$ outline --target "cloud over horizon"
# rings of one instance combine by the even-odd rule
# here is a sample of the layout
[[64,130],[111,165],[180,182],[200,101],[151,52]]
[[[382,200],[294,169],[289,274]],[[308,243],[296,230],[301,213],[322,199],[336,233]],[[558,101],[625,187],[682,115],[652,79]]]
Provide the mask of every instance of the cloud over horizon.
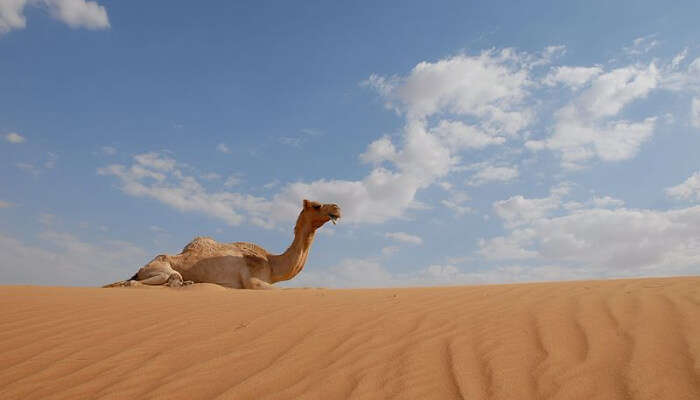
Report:
[[7,33],[14,29],[24,29],[26,26],[26,18],[24,12],[25,7],[29,6],[45,8],[49,13],[51,17],[68,25],[72,28],[101,29],[105,29],[110,27],[109,19],[105,7],[94,1],[78,0],[0,0],[0,35]]
[[[488,283],[536,280],[686,274],[699,270],[700,167],[693,152],[700,142],[700,60],[697,47],[662,32],[635,37],[616,27],[611,39],[592,49],[582,37],[543,35],[518,48],[507,46],[521,29],[487,37],[473,25],[454,26],[461,34],[453,38],[440,25],[398,36],[384,27],[404,23],[387,11],[380,24],[364,32],[375,39],[348,43],[348,49],[328,45],[327,39],[347,35],[347,24],[295,25],[303,15],[275,19],[276,9],[250,11],[273,34],[249,35],[242,15],[198,8],[190,30],[173,23],[187,16],[176,6],[163,11],[179,17],[155,21],[132,4],[81,0],[0,0],[0,40],[7,55],[5,113],[0,116],[1,147],[6,193],[0,202],[7,232],[0,232],[0,244],[27,273],[4,272],[16,278],[40,274],[29,259],[56,266],[52,272],[78,275],[100,251],[107,257],[101,274],[111,274],[119,268],[118,246],[123,246],[130,264],[146,262],[154,248],[179,249],[193,235],[213,235],[220,241],[249,240],[274,250],[285,244],[304,198],[341,204],[342,224],[322,229],[305,272],[291,285],[388,286]],[[53,51],[38,48],[48,31]],[[246,40],[220,42],[213,33]],[[47,29],[18,30],[31,27],[35,20]],[[83,30],[112,29],[107,34]],[[440,40],[443,46],[422,46]]]

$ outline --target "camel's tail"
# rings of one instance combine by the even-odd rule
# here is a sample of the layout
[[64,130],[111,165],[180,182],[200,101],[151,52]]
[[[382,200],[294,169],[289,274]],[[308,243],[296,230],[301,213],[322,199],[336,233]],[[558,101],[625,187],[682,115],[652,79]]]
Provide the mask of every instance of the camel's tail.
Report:
[[118,287],[130,286],[129,282],[136,280],[137,280],[138,276],[138,270],[132,277],[127,280],[120,281],[109,284],[102,286],[103,288]]

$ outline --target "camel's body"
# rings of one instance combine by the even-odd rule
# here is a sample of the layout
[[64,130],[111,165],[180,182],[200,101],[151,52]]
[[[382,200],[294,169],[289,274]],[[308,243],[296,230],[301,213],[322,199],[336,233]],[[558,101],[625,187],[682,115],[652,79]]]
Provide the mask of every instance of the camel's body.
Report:
[[185,247],[179,255],[159,255],[139,270],[136,276],[136,281],[141,283],[155,285],[168,284],[172,286],[177,286],[187,281],[213,283],[232,288],[257,288],[272,282],[271,270],[268,265],[268,253],[263,249],[253,244],[241,242],[233,243],[220,243],[209,237],[197,237]]
[[138,284],[178,286],[188,282],[203,283],[214,283],[230,288],[263,289],[273,288],[272,283],[291,279],[303,269],[317,229],[330,220],[334,221],[340,217],[340,208],[334,204],[322,204],[305,200],[303,209],[296,223],[294,241],[284,253],[279,255],[272,255],[260,246],[247,242],[221,243],[207,237],[198,237],[187,245],[180,254],[172,256],[168,255],[159,255],[139,270],[131,280],[118,282],[107,286],[124,286]]

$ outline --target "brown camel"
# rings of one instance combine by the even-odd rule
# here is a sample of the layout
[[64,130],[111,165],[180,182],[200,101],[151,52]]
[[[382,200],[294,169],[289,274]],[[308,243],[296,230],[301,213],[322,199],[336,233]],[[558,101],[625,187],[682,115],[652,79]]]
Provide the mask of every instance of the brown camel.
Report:
[[271,254],[261,247],[248,242],[220,243],[208,237],[197,237],[185,247],[179,255],[159,255],[140,269],[130,280],[113,283],[104,287],[129,286],[141,284],[179,286],[190,283],[213,283],[232,288],[259,289],[274,289],[273,283],[291,279],[302,270],[307,259],[316,230],[329,221],[335,222],[341,217],[339,205],[333,204],[323,204],[313,201],[303,200],[303,207],[295,225],[293,242],[285,252],[279,255]]

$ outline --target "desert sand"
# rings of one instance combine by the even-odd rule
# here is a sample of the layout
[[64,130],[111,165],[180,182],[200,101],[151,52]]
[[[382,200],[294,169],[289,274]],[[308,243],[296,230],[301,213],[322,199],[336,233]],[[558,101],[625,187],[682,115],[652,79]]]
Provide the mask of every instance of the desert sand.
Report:
[[0,399],[384,399],[700,399],[700,277],[669,278],[426,288],[334,290],[322,289],[295,289],[271,291],[232,290],[205,284],[182,288],[81,288],[21,286],[0,286]]

